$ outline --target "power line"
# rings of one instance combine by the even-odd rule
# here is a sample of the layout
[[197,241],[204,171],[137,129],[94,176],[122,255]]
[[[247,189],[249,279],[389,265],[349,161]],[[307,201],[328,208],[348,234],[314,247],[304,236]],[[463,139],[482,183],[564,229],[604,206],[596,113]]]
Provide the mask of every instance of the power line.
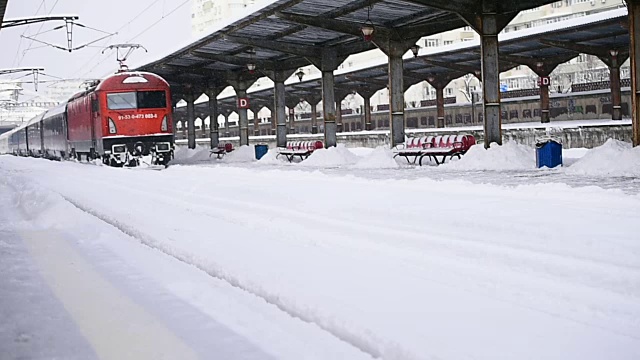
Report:
[[[22,45],[23,37],[29,29],[31,25],[27,25],[20,37],[19,43],[17,48],[15,56],[12,62],[12,67],[15,67],[16,61],[19,55],[21,46]],[[40,11],[46,0],[42,0],[40,4],[35,13],[36,14]]]
[[138,34],[132,38],[127,41],[128,42],[129,42],[144,34],[145,33],[164,19],[172,14],[187,3],[191,1],[192,0],[186,0],[183,2],[175,8],[165,15],[162,16],[159,20],[155,22]]
[[[161,0],[154,0],[146,7],[139,13],[133,17],[128,22],[124,23],[121,27],[116,30],[116,33],[118,33],[127,26],[137,19],[147,11],[154,5],[160,1]],[[91,58],[81,66],[78,70],[79,71],[83,69],[88,65],[90,65],[95,58],[99,56],[101,52],[97,51]],[[93,70],[93,68],[89,71],[89,72]],[[98,64],[101,63],[100,61]]]
[[[192,0],[185,0],[180,4],[165,15],[164,15],[158,20],[133,37],[126,42],[130,42],[148,31],[167,17],[169,16],[189,2]],[[95,69],[101,64],[109,58],[104,58],[97,63],[89,70],[81,75],[82,76],[83,76],[91,72]],[[159,2],[161,0],[157,0],[153,3]]]
[[[31,41],[27,49],[23,51],[23,54],[17,65],[19,66],[26,55],[26,54],[32,47],[34,43],[34,41]],[[60,0],[56,0],[55,2],[49,11],[48,11],[47,15],[50,15],[55,8],[59,1]],[[44,21],[43,23],[41,23],[37,32],[37,33],[41,32],[42,29],[44,25]],[[45,10],[46,12],[46,8],[45,6]]]

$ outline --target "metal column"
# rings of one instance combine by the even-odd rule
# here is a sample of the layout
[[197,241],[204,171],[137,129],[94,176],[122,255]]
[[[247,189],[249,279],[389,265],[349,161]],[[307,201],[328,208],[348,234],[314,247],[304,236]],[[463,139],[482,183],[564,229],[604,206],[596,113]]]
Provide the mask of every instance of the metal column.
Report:
[[177,126],[178,122],[179,122],[178,117],[176,114],[176,107],[177,101],[173,101],[172,104],[172,111],[171,115],[172,123],[172,129],[174,140],[176,139],[177,130]]
[[539,87],[540,91],[540,109],[541,123],[550,123],[550,113],[549,88],[549,84],[541,83]]
[[612,53],[611,60],[611,66],[609,66],[610,74],[610,82],[612,109],[612,120],[622,120],[621,95],[620,66],[617,54],[613,55]]
[[217,96],[220,91],[209,89],[207,95],[209,98],[208,104],[210,123],[210,145],[211,149],[217,148],[219,141],[219,132],[218,115]]
[[274,121],[274,116],[275,114],[276,132],[277,147],[286,147],[286,141],[287,129],[286,124],[285,93],[285,89],[284,80],[280,81],[275,81],[275,94],[274,99],[275,113],[276,114],[272,113],[272,121]]
[[332,147],[337,145],[336,107],[333,70],[322,71],[322,88],[323,106],[324,128],[325,147]]
[[287,101],[285,105],[287,106],[288,110],[288,117],[289,129],[288,133],[290,134],[294,134],[296,133],[295,124],[295,106],[297,106],[299,102],[299,99],[298,101],[289,99],[289,101]]
[[483,14],[481,39],[482,67],[482,78],[484,109],[484,134],[485,136],[484,145],[486,149],[494,142],[502,146],[501,120],[500,94],[498,44],[498,35],[497,16],[494,14]]
[[437,113],[436,128],[445,128],[445,119],[444,96],[444,86],[435,86],[436,94],[436,105]]
[[185,97],[187,104],[187,120],[188,124],[187,128],[188,134],[188,149],[195,149],[196,145],[195,119],[195,105],[194,103],[195,99],[194,95],[190,94]]
[[253,114],[254,126],[254,136],[259,136],[260,134],[260,120],[258,116],[260,109],[261,108],[255,107],[251,109]]
[[317,116],[317,106],[318,104],[314,102],[315,103],[310,103],[311,109],[311,132],[312,134],[316,134],[318,133]]
[[201,123],[202,125],[201,129],[202,137],[205,138],[206,138],[207,134],[207,130],[206,126],[205,121],[204,121],[206,117],[205,114],[200,114],[199,118],[201,119]]
[[[238,108],[239,122],[239,142],[240,146],[249,145],[249,140],[248,119],[247,108]],[[240,86],[236,91],[237,97],[238,99],[242,98],[246,98],[247,96],[246,88]]]
[[225,133],[225,137],[230,137],[230,132],[229,113],[227,113],[223,115],[224,117],[224,123]]
[[404,109],[405,105],[404,98],[403,67],[403,61],[402,56],[406,49],[402,48],[402,44],[391,43],[389,47],[388,60],[389,87],[390,101],[390,133],[391,148],[403,143],[405,138],[404,129],[405,123],[404,114]]
[[371,96],[368,94],[364,95],[363,94],[364,102],[364,124],[363,129],[369,131],[367,130],[372,130],[371,113]]

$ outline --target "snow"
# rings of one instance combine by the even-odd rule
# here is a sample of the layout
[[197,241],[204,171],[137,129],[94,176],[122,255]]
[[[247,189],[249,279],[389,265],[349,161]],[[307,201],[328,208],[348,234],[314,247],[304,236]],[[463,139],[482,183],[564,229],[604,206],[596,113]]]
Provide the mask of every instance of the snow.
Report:
[[253,146],[245,146],[247,145],[236,148],[233,152],[227,153],[223,159],[226,162],[238,163],[239,162],[250,162],[257,161],[255,157],[255,150]]
[[343,144],[339,144],[335,147],[331,147],[327,149],[320,149],[316,150],[304,161],[299,165],[306,167],[328,167],[337,166],[352,165],[359,161],[359,157],[353,153]]
[[388,147],[380,146],[356,162],[353,166],[354,168],[363,169],[379,169],[398,168],[399,166],[393,157],[393,153]]
[[[259,162],[215,162],[216,166],[173,166],[161,171],[127,171],[78,163],[0,156],[0,184],[10,183],[21,210],[10,213],[25,214],[43,230],[58,229],[74,235],[87,249],[100,244],[128,265],[138,267],[164,290],[237,333],[277,359],[368,359],[403,360],[426,359],[640,359],[640,243],[636,240],[640,192],[623,193],[626,180],[597,179],[595,183],[615,182],[614,190],[593,186],[574,186],[552,181],[604,149],[592,149],[572,166],[552,171],[535,170],[535,150],[509,142],[486,150],[477,145],[461,160],[438,167],[408,167],[383,169],[391,155],[384,147],[373,150],[338,148],[319,150],[300,164],[273,163],[273,149]],[[370,177],[356,175],[360,163],[382,168]],[[466,181],[475,171],[491,179],[491,185]],[[506,186],[514,169],[522,176],[519,184]],[[195,158],[199,151],[181,151],[181,159]],[[624,146],[610,145],[617,155],[631,151]],[[238,157],[248,161],[248,150],[238,149]],[[576,159],[584,150],[568,152]],[[76,186],[80,177],[86,186]]]
[[640,177],[640,147],[633,148],[631,144],[613,139],[609,139],[606,143],[599,147],[587,151],[584,156],[567,169],[567,173],[578,175],[603,176]]
[[283,156],[282,158],[277,158],[278,153],[277,149],[269,149],[267,153],[257,162],[262,165],[285,164],[286,160]]
[[174,152],[174,159],[172,162],[173,165],[190,164],[194,164],[202,162],[207,162],[215,159],[215,155],[210,157],[210,148],[203,146],[198,146],[194,149],[190,149],[185,146],[177,146]]
[[235,149],[235,150],[224,155],[223,159],[218,159],[216,154],[211,155],[209,146],[197,145],[195,149],[189,149],[185,146],[179,146],[175,148],[174,159],[171,163],[173,165],[183,165],[204,164],[209,163],[213,164],[226,163],[239,163],[256,161],[255,156],[255,151],[253,146],[243,146]]
[[523,170],[532,169],[536,167],[535,156],[535,148],[509,141],[500,146],[496,144],[492,144],[489,149],[485,149],[482,145],[474,145],[469,150],[460,160],[445,163],[442,167],[446,169],[467,170]]
[[141,76],[129,76],[122,81],[122,83],[126,84],[135,83],[147,83],[148,81],[148,80]]

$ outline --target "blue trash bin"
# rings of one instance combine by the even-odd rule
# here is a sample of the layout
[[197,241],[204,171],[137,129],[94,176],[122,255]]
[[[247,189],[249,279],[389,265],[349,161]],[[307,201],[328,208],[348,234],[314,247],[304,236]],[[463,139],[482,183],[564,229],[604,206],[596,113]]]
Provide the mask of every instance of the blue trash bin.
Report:
[[559,165],[562,165],[562,144],[552,139],[546,139],[540,140],[536,143],[536,162],[537,168],[547,167],[549,168],[553,168]]
[[260,160],[268,151],[268,145],[266,144],[256,144],[255,147],[255,156],[257,160]]

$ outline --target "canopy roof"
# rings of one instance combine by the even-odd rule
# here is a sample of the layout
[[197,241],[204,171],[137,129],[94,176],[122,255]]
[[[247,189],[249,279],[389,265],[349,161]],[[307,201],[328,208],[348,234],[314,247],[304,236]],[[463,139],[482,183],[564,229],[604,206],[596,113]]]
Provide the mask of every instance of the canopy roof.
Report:
[[[521,64],[534,64],[539,61],[567,61],[582,52],[590,51],[603,56],[610,50],[618,50],[622,56],[628,56],[629,41],[626,9],[622,8],[615,10],[569,20],[561,23],[562,28],[558,29],[559,24],[556,23],[500,35],[501,70],[504,71]],[[432,49],[421,49],[418,57],[405,56],[404,65],[404,80],[407,87],[430,78],[434,80],[446,78],[454,79],[468,73],[477,73],[480,69],[480,45],[478,41],[469,41]],[[387,63],[383,60],[378,62],[335,72],[335,86],[338,95],[354,91],[362,93],[371,92],[384,88],[388,82]],[[294,99],[307,99],[311,96],[318,98],[321,93],[321,83],[318,76],[301,82],[296,80],[287,82],[286,89],[287,97]],[[273,87],[249,92],[252,104],[269,107],[273,105]],[[222,113],[229,113],[236,110],[236,101],[234,96],[218,99]],[[207,112],[206,103],[196,105],[197,111],[203,114]]]
[[[2,24],[4,17],[4,16],[8,2],[8,0],[0,0],[0,25]],[[1,25],[0,28],[1,30]]]
[[[292,70],[312,63],[321,56],[323,50],[331,50],[334,57],[341,60],[349,55],[369,50],[388,42],[414,43],[421,37],[475,24],[478,13],[495,11],[498,15],[498,21],[507,22],[520,11],[554,2],[550,0],[379,0],[277,0],[159,60],[137,68],[157,73],[167,79],[176,92],[185,92],[185,87],[203,89],[209,86],[221,86],[231,79],[251,80],[263,75],[248,73],[246,65],[251,62],[256,64],[257,69],[265,71],[280,70]],[[361,27],[369,21],[375,28],[373,42],[362,41]]]

